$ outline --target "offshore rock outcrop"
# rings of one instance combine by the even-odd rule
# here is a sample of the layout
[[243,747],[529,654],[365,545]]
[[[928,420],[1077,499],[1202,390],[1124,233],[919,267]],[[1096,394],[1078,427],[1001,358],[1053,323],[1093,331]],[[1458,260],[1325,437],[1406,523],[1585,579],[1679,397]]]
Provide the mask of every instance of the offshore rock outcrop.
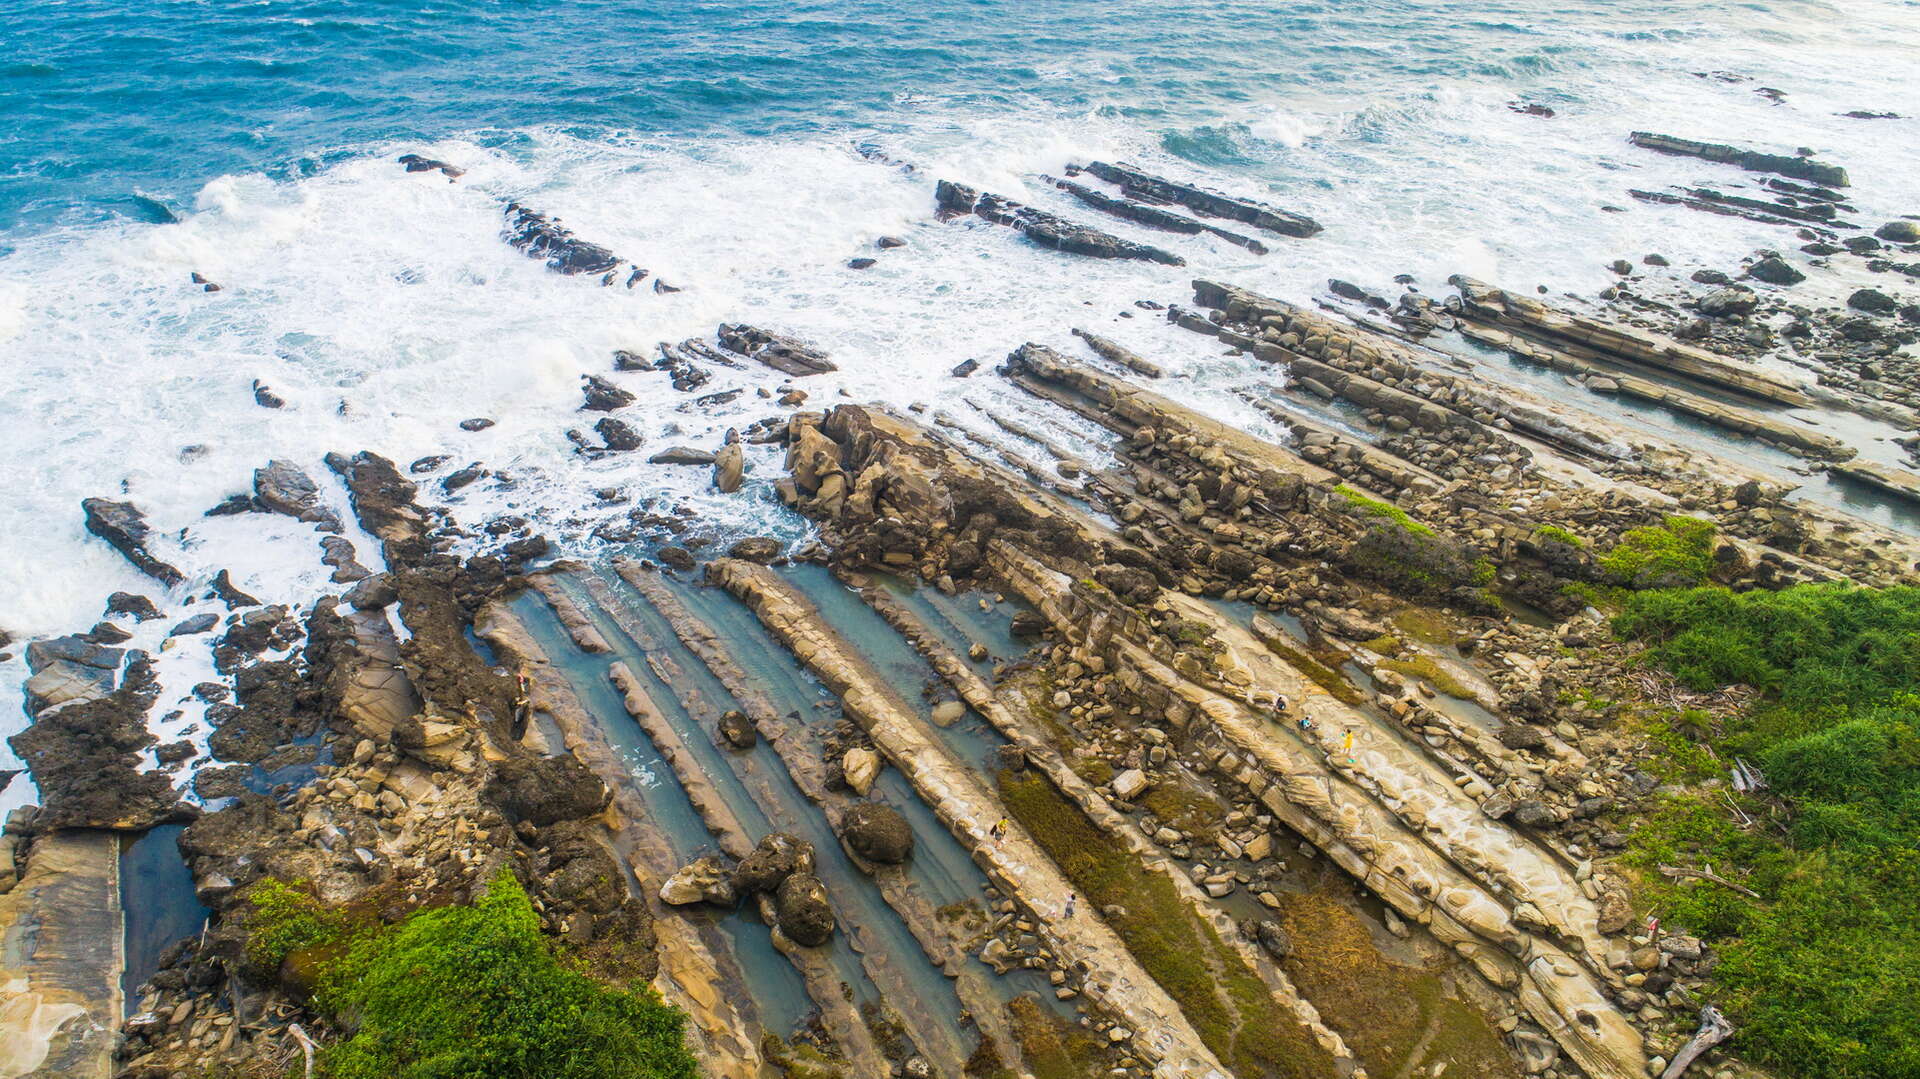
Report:
[[647,276],[647,271],[630,263],[604,246],[581,240],[557,220],[514,201],[506,206],[504,235],[508,244],[532,258],[544,261],[550,270],[566,275],[601,275],[601,285],[612,285],[621,275],[622,266],[627,267],[625,286],[631,290]]
[[1069,253],[1098,258],[1142,260],[1177,266],[1186,264],[1183,257],[1161,249],[1120,238],[1000,196],[942,179],[937,185],[935,195],[937,207],[943,216],[976,215],[986,220],[1016,229],[1041,246]]
[[176,568],[153,555],[146,546],[151,533],[143,512],[131,503],[97,498],[89,498],[82,501],[86,529],[110,544],[143,572],[169,587],[175,587],[184,582],[184,575]]
[[749,357],[773,369],[795,376],[807,376],[839,370],[823,352],[794,338],[744,324],[722,324],[718,331],[718,340],[724,348]]
[[1750,150],[1724,144],[1708,143],[1649,132],[1633,132],[1628,139],[1634,145],[1669,155],[1693,157],[1720,163],[1732,164],[1749,171],[1770,172],[1833,187],[1848,187],[1849,181],[1845,168],[1815,161],[1808,157],[1780,155]]
[[1117,217],[1160,230],[1191,235],[1205,233],[1213,235],[1257,254],[1267,254],[1269,249],[1258,240],[1146,203],[1127,198],[1115,198],[1069,180],[1054,180],[1056,186],[1083,203]]
[[1146,173],[1127,165],[1095,161],[1084,167],[1085,171],[1111,183],[1119,185],[1128,197],[1152,203],[1183,205],[1202,214],[1239,221],[1278,234],[1299,238],[1309,237],[1322,231],[1322,226],[1310,217],[1248,200],[1220,194],[1189,184],[1173,181]]

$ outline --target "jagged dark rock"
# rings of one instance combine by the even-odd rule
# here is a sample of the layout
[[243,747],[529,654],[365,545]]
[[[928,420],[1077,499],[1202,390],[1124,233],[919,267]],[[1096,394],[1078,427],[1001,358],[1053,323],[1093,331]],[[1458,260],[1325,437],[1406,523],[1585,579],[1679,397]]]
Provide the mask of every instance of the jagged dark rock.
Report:
[[1258,254],[1267,254],[1269,249],[1261,242],[1237,233],[1138,201],[1109,196],[1068,180],[1055,180],[1056,186],[1085,204],[1117,217],[1160,230],[1190,235],[1208,233]]
[[426,158],[418,154],[408,153],[400,156],[397,160],[409,173],[429,171],[438,171],[449,178],[450,182],[463,175],[465,170],[444,161]]
[[1203,214],[1239,221],[1274,233],[1300,238],[1309,237],[1321,231],[1323,227],[1310,217],[1149,174],[1127,165],[1096,161],[1085,166],[1085,170],[1108,182],[1120,185],[1127,196],[1149,202],[1180,204]]
[[794,376],[807,376],[838,370],[823,352],[794,338],[744,324],[722,324],[717,331],[718,340],[723,347],[753,359],[769,367]]
[[487,796],[512,818],[544,827],[563,821],[590,816],[605,808],[613,795],[591,770],[570,754],[542,757],[529,753],[513,755],[496,764],[487,788]]
[[318,484],[295,463],[275,459],[253,473],[254,500],[260,508],[314,524],[323,531],[338,532],[343,528],[335,513],[320,503]]
[[169,587],[174,587],[184,582],[185,577],[178,569],[152,555],[146,545],[151,532],[142,511],[129,502],[119,502],[98,498],[87,498],[82,503],[87,530],[110,544],[139,569]]
[[610,412],[627,407],[636,399],[634,394],[597,375],[584,375],[582,388],[584,400],[580,410]]
[[510,203],[506,208],[506,238],[509,245],[533,258],[544,260],[549,269],[567,275],[604,274],[603,284],[611,283],[614,271],[625,262],[605,247],[581,240],[555,220],[517,203]]
[[1670,155],[1694,157],[1721,163],[1733,164],[1749,171],[1771,172],[1832,187],[1848,187],[1849,181],[1845,168],[1817,162],[1805,157],[1770,154],[1727,145],[1701,142],[1648,132],[1633,132],[1628,138],[1633,145]]
[[600,435],[607,450],[620,452],[636,450],[644,444],[644,437],[631,425],[617,418],[607,417],[599,420],[595,425],[595,430]]
[[759,892],[774,892],[793,873],[811,874],[815,863],[814,849],[808,841],[788,833],[774,832],[763,837],[752,852],[734,868],[733,879],[736,890],[743,895]]
[[873,802],[863,802],[849,809],[842,817],[839,824],[840,834],[854,853],[867,861],[888,864],[897,864],[906,861],[914,848],[914,835],[905,818],[890,806]]
[[777,890],[776,906],[779,929],[793,942],[808,947],[825,944],[832,936],[836,923],[832,907],[825,886],[810,871],[797,871],[786,877]]
[[1151,261],[1177,266],[1186,264],[1182,257],[1160,249],[1126,240],[990,193],[982,193],[970,187],[943,180],[936,187],[936,203],[941,213],[955,216],[969,214],[1016,229],[1041,246],[1090,257]]
[[[197,811],[181,802],[166,775],[140,771],[139,751],[157,743],[146,727],[146,717],[160,691],[146,657],[137,655],[128,665],[120,685],[111,692],[91,699],[74,698],[61,707],[43,707],[27,730],[10,738],[8,743],[27,766],[42,796],[42,808],[35,818],[36,829],[95,828],[138,832],[162,823],[192,819]],[[45,653],[43,672],[56,661]]]

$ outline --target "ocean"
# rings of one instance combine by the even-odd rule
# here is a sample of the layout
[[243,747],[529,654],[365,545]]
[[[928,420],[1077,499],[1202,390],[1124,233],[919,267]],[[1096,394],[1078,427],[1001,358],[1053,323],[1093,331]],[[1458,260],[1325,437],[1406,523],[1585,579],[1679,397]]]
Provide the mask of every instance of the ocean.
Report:
[[[986,376],[959,383],[946,373],[965,358],[989,367],[1024,340],[1065,343],[1073,326],[1096,330],[1170,366],[1162,391],[1261,433],[1278,433],[1233,392],[1271,374],[1133,306],[1184,301],[1197,274],[1304,301],[1337,276],[1390,294],[1397,273],[1433,294],[1460,271],[1504,286],[1590,294],[1611,282],[1610,261],[1658,252],[1682,267],[1728,268],[1787,234],[1755,222],[1633,202],[1626,189],[1727,178],[1723,169],[1628,147],[1628,131],[1647,129],[1786,152],[1805,145],[1848,167],[1866,218],[1920,211],[1920,120],[1848,120],[1849,109],[1920,115],[1920,4],[1877,0],[1719,4],[1526,0],[1350,2],[705,2],[35,0],[0,11],[0,473],[0,627],[20,639],[87,628],[112,590],[146,591],[177,621],[220,568],[261,600],[303,603],[331,588],[311,530],[284,517],[202,517],[271,457],[323,476],[325,452],[371,449],[404,463],[439,453],[501,473],[445,499],[466,524],[517,512],[580,550],[611,515],[595,488],[689,509],[721,537],[792,527],[771,511],[777,449],[757,448],[741,495],[711,493],[705,470],[645,466],[644,454],[591,460],[572,452],[582,374],[609,372],[611,356],[749,321],[820,345],[842,370],[804,383],[816,405],[846,398],[926,406],[989,441],[1005,438],[977,406],[1018,408],[1021,394]],[[1088,219],[1042,178],[1094,158],[1125,161],[1312,215],[1327,231],[1258,256],[1211,238],[1177,240],[1188,267],[1074,260],[982,221],[936,222],[932,185],[949,178]],[[683,291],[629,290],[551,273],[501,242],[502,207],[514,200],[547,212]],[[647,447],[705,445],[776,410],[753,393],[699,410],[655,374],[628,378]],[[82,529],[81,498],[130,498],[153,519],[159,551],[195,579],[171,596]],[[395,164],[412,151],[465,168],[458,182]],[[190,644],[162,661],[186,685],[206,656]],[[1088,433],[1052,416],[1052,434],[1098,458]],[[1100,220],[1111,232],[1166,245],[1164,235]],[[255,404],[256,379],[287,401],[281,410]],[[746,374],[721,370],[708,391],[749,385]],[[1551,119],[1513,110],[1515,101],[1550,107]]]

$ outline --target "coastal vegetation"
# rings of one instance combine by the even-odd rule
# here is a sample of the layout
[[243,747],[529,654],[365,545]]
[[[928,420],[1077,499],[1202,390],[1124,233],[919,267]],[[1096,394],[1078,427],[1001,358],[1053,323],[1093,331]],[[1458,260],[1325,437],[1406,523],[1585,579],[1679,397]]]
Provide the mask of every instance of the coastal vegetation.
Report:
[[316,1007],[346,1035],[320,1052],[320,1073],[333,1079],[619,1079],[693,1079],[698,1069],[684,1042],[684,1015],[661,1002],[647,986],[619,986],[598,981],[547,943],[528,895],[510,871],[502,870],[475,902],[420,910],[389,926],[326,905],[294,885],[269,879],[255,888],[248,956],[256,964],[294,967],[313,979]]
[[[1644,872],[1643,896],[1666,924],[1702,934],[1720,955],[1714,978],[1747,1057],[1813,1079],[1920,1076],[1920,883],[1920,588],[1806,584],[1774,592],[1701,587],[1634,592],[1614,621],[1615,632],[1648,645],[1645,658],[1696,692],[1746,685],[1758,693],[1721,715],[1685,709],[1651,723],[1672,785],[1629,846],[1628,863]],[[1704,567],[1698,528],[1670,523],[1663,536],[1645,536],[1648,561],[1699,573]],[[1729,784],[1729,769],[1741,769],[1748,782]]]

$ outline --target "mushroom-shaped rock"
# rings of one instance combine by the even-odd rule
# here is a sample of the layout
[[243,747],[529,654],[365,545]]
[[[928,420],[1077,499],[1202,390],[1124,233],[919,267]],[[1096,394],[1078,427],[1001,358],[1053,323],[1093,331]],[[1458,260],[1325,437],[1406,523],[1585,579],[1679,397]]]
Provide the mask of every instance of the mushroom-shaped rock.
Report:
[[733,881],[736,891],[742,895],[763,891],[773,892],[791,875],[797,872],[811,874],[815,864],[813,846],[807,841],[788,833],[774,832],[763,837],[753,851],[734,868]]
[[736,900],[736,890],[729,868],[717,856],[706,856],[692,862],[668,877],[659,890],[659,898],[667,904],[677,906],[705,902],[730,907]]
[[840,820],[840,834],[851,850],[866,861],[888,864],[900,864],[911,855],[914,844],[914,835],[907,821],[896,809],[884,804],[869,802],[854,806]]
[[804,946],[818,946],[829,940],[835,927],[835,917],[824,885],[810,872],[795,872],[787,877],[778,888],[776,908],[778,927],[791,941]]

